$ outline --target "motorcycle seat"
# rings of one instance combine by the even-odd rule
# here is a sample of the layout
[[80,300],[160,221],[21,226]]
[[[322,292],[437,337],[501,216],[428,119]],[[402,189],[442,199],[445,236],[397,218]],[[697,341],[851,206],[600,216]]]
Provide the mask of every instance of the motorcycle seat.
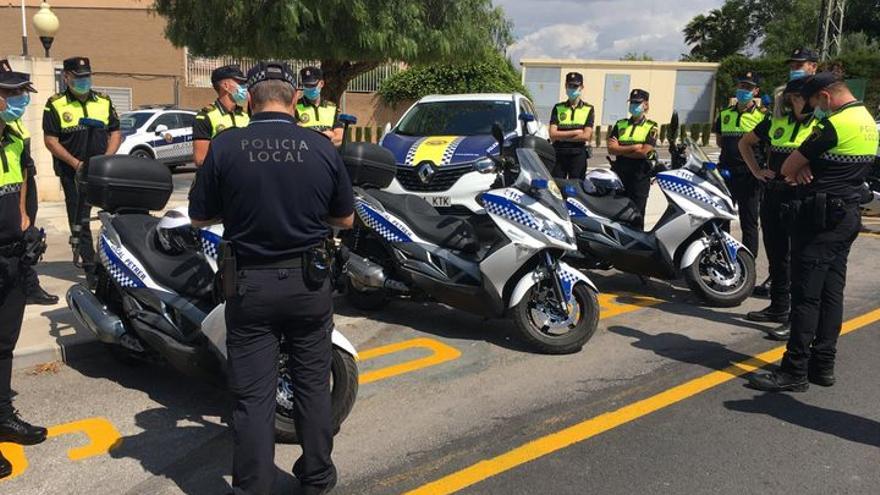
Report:
[[558,179],[557,184],[566,197],[574,196],[595,213],[611,220],[631,225],[640,220],[642,216],[634,202],[628,197],[613,193],[602,195],[588,194],[584,187],[584,181],[578,180],[566,180]]
[[214,274],[210,267],[200,255],[194,252],[188,252],[177,255],[170,255],[160,251],[156,238],[156,228],[160,219],[146,214],[130,214],[114,216],[112,223],[125,247],[141,262],[151,278],[159,284],[184,296],[199,298],[208,296],[212,290]]
[[382,204],[385,209],[402,220],[417,234],[421,237],[440,246],[459,251],[473,253],[478,250],[479,244],[474,227],[468,222],[459,218],[438,213],[436,209],[425,200],[419,196],[407,194],[394,194],[377,190],[370,190],[366,193]]

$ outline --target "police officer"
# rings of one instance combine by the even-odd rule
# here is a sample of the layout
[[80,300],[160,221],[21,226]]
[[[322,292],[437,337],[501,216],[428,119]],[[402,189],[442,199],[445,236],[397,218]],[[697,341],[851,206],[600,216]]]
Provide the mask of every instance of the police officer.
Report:
[[[22,135],[9,124],[21,118],[29,99],[28,92],[35,92],[27,74],[3,70],[0,74],[0,103],[3,109],[0,113],[0,191],[0,442],[10,442],[28,445],[39,443],[45,440],[47,432],[45,428],[33,426],[22,420],[12,406],[11,378],[13,354],[20,333],[26,301],[24,273],[21,266],[24,249],[24,232],[30,225],[25,199],[28,185],[26,178],[29,156],[29,150]],[[12,465],[0,454],[0,479],[12,474]]]
[[336,483],[336,473],[331,458],[333,435],[330,388],[332,310],[331,285],[317,260],[322,257],[319,247],[330,233],[330,227],[351,228],[353,221],[353,195],[349,177],[337,151],[326,137],[295,125],[296,78],[284,62],[261,62],[247,73],[253,118],[247,128],[229,130],[214,139],[190,195],[189,213],[196,227],[222,221],[225,228],[224,238],[234,250],[235,268],[229,268],[232,261],[224,256],[224,284],[227,297],[226,313],[230,387],[235,400],[233,416],[234,442],[233,485],[236,493],[269,494],[274,476],[274,422],[279,338],[283,335],[293,351],[289,361],[296,391],[295,413],[303,454],[292,469],[307,493],[326,493]]
[[244,108],[248,100],[248,94],[247,89],[244,85],[245,77],[238,65],[225,65],[212,71],[211,78],[212,85],[218,96],[214,103],[202,109],[196,116],[193,128],[193,146],[194,162],[197,167],[203,164],[211,139],[224,130],[235,127],[247,127],[249,118]]
[[94,259],[95,253],[89,223],[90,207],[83,202],[77,212],[78,195],[75,179],[76,171],[93,156],[115,154],[121,142],[118,118],[110,97],[92,90],[91,68],[89,59],[85,57],[72,57],[63,61],[63,78],[67,87],[63,92],[55,94],[47,101],[43,115],[43,128],[45,145],[54,157],[54,169],[61,182],[65,198],[68,219],[72,234],[76,233],[73,226],[80,224],[78,252],[90,284],[94,282]]
[[792,232],[792,300],[791,333],[781,365],[778,371],[751,376],[750,383],[757,389],[767,391],[804,391],[811,383],[828,387],[835,383],[834,370],[837,340],[841,331],[847,260],[851,246],[862,227],[858,205],[862,185],[878,148],[878,133],[873,118],[863,104],[854,97],[838,74],[823,72],[811,77],[804,82],[801,93],[813,109],[819,123],[803,144],[785,160],[781,171],[789,182],[805,186],[805,196],[793,203],[795,228]]
[[336,147],[341,145],[343,137],[343,124],[338,120],[339,110],[335,104],[327,101],[321,97],[321,91],[324,85],[323,75],[320,67],[308,66],[300,70],[300,81],[303,87],[303,96],[298,100],[296,109],[299,125],[322,133],[328,137]]
[[656,154],[654,150],[658,133],[658,125],[645,117],[649,107],[649,92],[639,89],[635,89],[630,92],[629,105],[630,118],[617,121],[611,131],[608,141],[608,152],[617,157],[612,170],[619,175],[624,186],[626,196],[635,202],[641,215],[636,225],[638,229],[643,229],[645,212],[651,184],[651,164],[649,159]]
[[[26,147],[28,151],[27,155],[28,159],[27,168],[26,208],[31,225],[35,225],[36,214],[38,207],[37,189],[35,179],[36,167],[30,151],[30,133],[20,118],[7,124],[24,138]],[[59,298],[55,295],[50,294],[41,287],[37,273],[32,266],[26,266],[25,272],[27,299],[27,304],[50,305],[58,304]],[[0,63],[0,73],[12,71],[11,64],[4,58]],[[27,100],[26,105],[30,103],[29,94],[25,93],[20,96],[21,101]],[[12,112],[24,112],[24,107],[13,107]],[[0,106],[0,111],[8,110],[4,101]]]
[[736,93],[736,103],[721,111],[715,123],[716,143],[721,148],[720,165],[730,173],[728,184],[734,200],[738,205],[740,224],[742,232],[742,242],[748,250],[756,256],[758,252],[758,225],[761,190],[759,182],[752,174],[741,156],[738,146],[740,138],[755,128],[765,117],[765,110],[754,101],[759,94],[758,77],[752,72],[747,72],[737,78]]
[[[769,265],[770,279],[770,305],[765,309],[748,313],[746,318],[752,321],[787,323],[789,318],[790,302],[790,238],[789,227],[782,217],[782,212],[795,197],[795,188],[786,182],[781,174],[782,164],[811,134],[817,123],[800,92],[806,78],[795,78],[787,84],[782,94],[781,103],[784,110],[781,115],[765,119],[739,141],[738,147],[753,176],[766,187],[760,209],[761,228]],[[759,144],[769,149],[768,169],[759,165],[753,151]],[[788,337],[786,327],[769,332],[771,337],[784,340]]]
[[566,92],[568,99],[557,104],[553,107],[550,118],[549,136],[556,151],[556,164],[552,173],[554,177],[566,179],[583,179],[586,173],[588,156],[588,144],[592,140],[594,120],[594,108],[580,98],[584,87],[582,73],[572,72],[566,75]]

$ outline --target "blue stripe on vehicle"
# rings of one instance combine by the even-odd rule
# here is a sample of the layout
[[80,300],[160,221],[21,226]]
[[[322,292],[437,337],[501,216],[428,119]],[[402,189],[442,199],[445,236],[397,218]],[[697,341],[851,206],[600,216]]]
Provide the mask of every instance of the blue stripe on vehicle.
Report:
[[392,223],[381,214],[362,201],[357,201],[355,207],[359,216],[367,226],[389,242],[412,242],[412,238]]
[[107,269],[111,277],[122,287],[137,288],[142,288],[146,286],[142,280],[123,262],[109,246],[107,240],[101,237],[101,248],[108,261]]

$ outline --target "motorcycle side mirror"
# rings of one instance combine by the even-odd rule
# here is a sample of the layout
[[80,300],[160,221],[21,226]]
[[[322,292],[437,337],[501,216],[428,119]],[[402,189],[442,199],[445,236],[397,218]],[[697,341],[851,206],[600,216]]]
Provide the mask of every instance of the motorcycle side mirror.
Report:
[[529,113],[521,113],[520,116],[520,120],[526,123],[535,121],[535,116]]
[[348,126],[357,124],[358,119],[354,115],[348,114],[340,114],[338,118],[339,121],[344,125],[348,125]]
[[673,112],[667,133],[667,135],[669,138],[670,145],[673,145],[677,139],[679,126],[679,117],[677,112]]
[[504,135],[503,131],[501,127],[497,122],[492,125],[491,131],[492,135],[499,145],[499,151],[503,150],[504,139]]

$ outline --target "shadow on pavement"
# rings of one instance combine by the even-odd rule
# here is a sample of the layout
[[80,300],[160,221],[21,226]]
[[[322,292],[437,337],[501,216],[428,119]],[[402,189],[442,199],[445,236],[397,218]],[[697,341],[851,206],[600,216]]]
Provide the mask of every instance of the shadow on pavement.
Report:
[[880,422],[858,416],[844,412],[812,405],[800,401],[788,394],[779,394],[763,393],[749,400],[727,401],[723,403],[726,408],[733,411],[757,414],[764,414],[794,425],[835,436],[841,439],[874,447],[880,448]]
[[[86,279],[82,269],[75,267],[70,259],[63,261],[42,261],[35,266],[37,272],[39,276],[46,276],[75,283],[85,283]],[[60,293],[59,297],[64,297]]]

